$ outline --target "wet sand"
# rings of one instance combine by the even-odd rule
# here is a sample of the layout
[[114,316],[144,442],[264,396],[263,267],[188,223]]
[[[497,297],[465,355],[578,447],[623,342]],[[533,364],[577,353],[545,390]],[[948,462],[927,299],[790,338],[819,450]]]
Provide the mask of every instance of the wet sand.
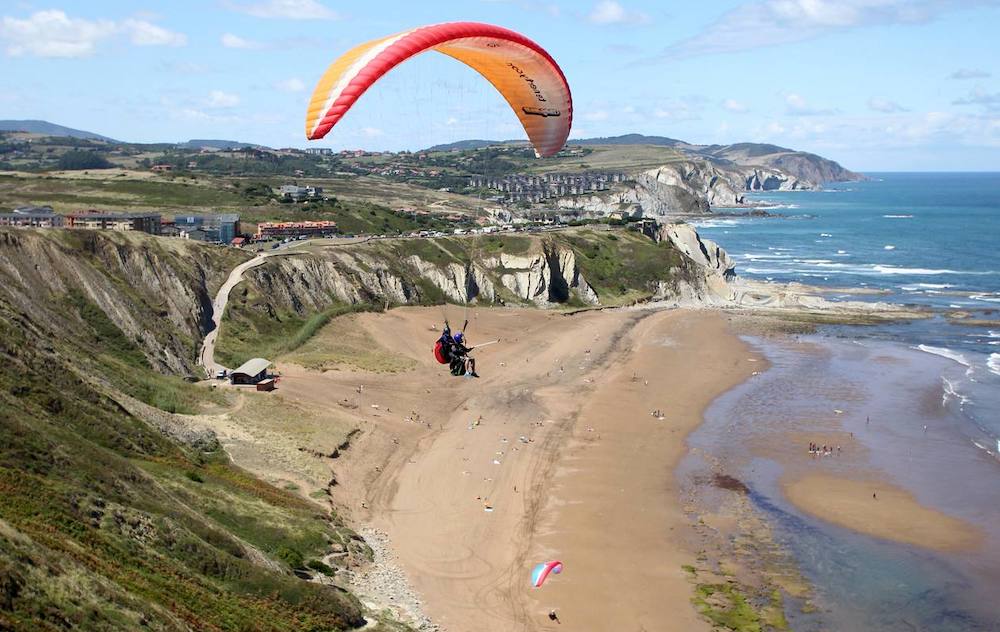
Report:
[[[746,484],[753,512],[765,518],[776,540],[812,586],[801,601],[790,601],[787,615],[797,629],[969,630],[992,629],[999,623],[990,599],[1000,583],[995,488],[996,462],[971,442],[963,431],[965,422],[944,405],[941,372],[949,364],[901,345],[879,341],[776,335],[755,328],[751,344],[767,356],[768,369],[726,393],[706,411],[706,421],[689,437],[690,455],[680,467],[696,513],[714,512],[721,492],[705,489],[713,474],[729,474]],[[810,454],[809,443],[828,447],[828,454]],[[723,541],[720,555],[744,559],[739,549],[727,552]]]
[[[684,544],[688,521],[682,513],[672,471],[685,450],[684,439],[711,400],[758,369],[745,345],[729,331],[724,314],[707,311],[606,311],[567,316],[533,310],[475,310],[468,333],[474,343],[501,337],[504,342],[478,351],[481,379],[453,378],[429,356],[441,312],[436,309],[407,308],[360,316],[358,321],[381,345],[416,360],[418,369],[391,375],[342,370],[319,373],[283,364],[282,396],[324,408],[334,416],[354,419],[362,431],[333,464],[338,484],[330,488],[332,499],[353,525],[376,529],[391,543],[395,564],[404,571],[420,598],[419,608],[446,631],[560,630],[546,615],[555,608],[564,624],[582,629],[708,630],[691,605],[693,587],[680,567],[696,557]],[[530,568],[549,559],[561,559],[566,569],[539,589],[530,588]],[[663,420],[650,414],[658,408]]]
[[945,551],[962,551],[975,550],[983,543],[984,535],[981,530],[966,522],[920,504],[911,493],[884,480],[864,481],[826,475],[811,474],[782,484],[782,488],[787,498],[800,509],[812,515],[837,525],[888,540]]

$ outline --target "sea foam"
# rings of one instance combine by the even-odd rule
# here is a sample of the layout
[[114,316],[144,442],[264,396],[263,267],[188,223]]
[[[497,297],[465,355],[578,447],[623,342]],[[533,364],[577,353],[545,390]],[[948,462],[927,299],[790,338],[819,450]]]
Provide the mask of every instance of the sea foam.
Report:
[[992,353],[987,361],[987,365],[991,373],[1000,376],[1000,353]]
[[946,378],[942,377],[943,392],[942,399],[942,405],[947,406],[948,402],[954,399],[958,399],[961,407],[963,407],[969,402],[969,398],[956,390],[954,383]]
[[936,347],[924,344],[920,344],[916,348],[926,353],[927,353],[950,359],[966,367],[970,367],[971,365],[964,355],[947,348]]

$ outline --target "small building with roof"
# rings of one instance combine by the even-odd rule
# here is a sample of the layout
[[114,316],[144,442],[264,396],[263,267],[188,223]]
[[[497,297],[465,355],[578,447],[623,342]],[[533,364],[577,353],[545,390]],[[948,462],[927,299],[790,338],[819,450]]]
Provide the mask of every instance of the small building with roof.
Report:
[[240,214],[226,213],[228,214],[175,216],[173,220],[179,231],[191,239],[216,243],[228,244],[240,234]]
[[231,372],[229,376],[232,384],[237,385],[255,385],[267,379],[267,370],[272,362],[263,358],[253,358]]

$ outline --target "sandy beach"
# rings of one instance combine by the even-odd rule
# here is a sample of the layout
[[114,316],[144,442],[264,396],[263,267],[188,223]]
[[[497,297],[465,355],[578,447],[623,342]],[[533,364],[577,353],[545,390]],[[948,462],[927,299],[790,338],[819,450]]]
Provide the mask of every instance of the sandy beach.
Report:
[[[469,334],[473,343],[497,339],[503,342],[478,350],[480,379],[454,378],[429,355],[443,314],[440,309],[402,308],[383,314],[363,314],[353,320],[382,348],[395,351],[417,367],[395,374],[361,371],[347,366],[322,373],[282,363],[281,398],[328,413],[328,426],[341,432],[353,423],[360,430],[332,463],[336,484],[329,488],[331,499],[354,526],[375,530],[391,545],[392,563],[403,571],[418,596],[396,609],[404,613],[418,609],[444,630],[556,630],[547,615],[554,608],[563,623],[589,628],[710,629],[691,606],[692,586],[681,568],[696,556],[685,544],[686,524],[672,475],[687,433],[700,422],[703,408],[715,397],[748,376],[756,368],[745,345],[728,330],[726,316],[715,311],[596,311],[569,316],[530,310],[470,310]],[[530,568],[549,559],[561,559],[566,569],[539,589],[530,588]],[[302,439],[315,443],[317,434],[312,429]]]
[[973,550],[983,543],[984,535],[980,530],[961,520],[920,504],[911,493],[886,481],[863,481],[826,475],[812,474],[783,484],[783,490],[791,502],[805,511],[822,519],[847,528],[878,537],[908,544],[949,551]]

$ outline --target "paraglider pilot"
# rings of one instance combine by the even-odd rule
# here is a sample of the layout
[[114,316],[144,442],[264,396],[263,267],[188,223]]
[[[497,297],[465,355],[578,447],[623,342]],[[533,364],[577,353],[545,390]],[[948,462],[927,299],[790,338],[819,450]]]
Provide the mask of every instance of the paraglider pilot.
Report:
[[450,364],[450,368],[453,375],[459,376],[463,375],[471,377],[479,377],[475,369],[475,359],[469,356],[471,349],[464,345],[464,335],[461,331],[453,335],[452,359]]
[[449,324],[446,320],[441,334],[434,347],[434,356],[440,364],[449,364],[450,372],[456,376],[479,377],[475,370],[475,360],[469,357],[470,349],[464,345],[464,336],[462,332],[452,335]]

